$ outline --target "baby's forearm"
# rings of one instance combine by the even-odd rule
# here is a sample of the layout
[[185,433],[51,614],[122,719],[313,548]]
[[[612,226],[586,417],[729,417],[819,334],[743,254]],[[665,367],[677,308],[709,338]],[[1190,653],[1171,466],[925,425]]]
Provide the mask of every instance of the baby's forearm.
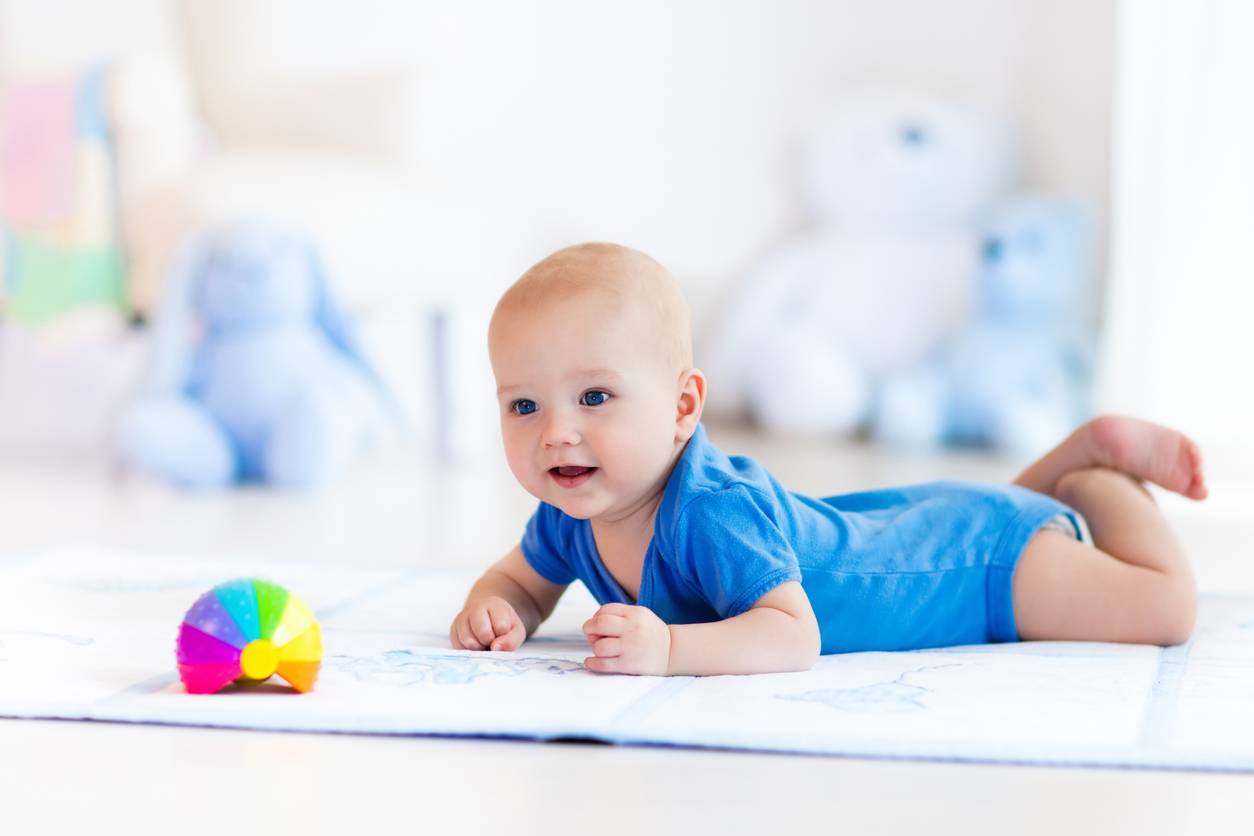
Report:
[[810,669],[818,659],[820,648],[819,635],[812,619],[800,618],[771,607],[756,607],[738,616],[718,622],[669,626],[671,642],[667,675],[713,675],[800,671]]
[[473,586],[467,596],[467,602],[492,596],[497,596],[509,602],[522,621],[528,637],[542,624],[544,617],[532,596],[519,584],[503,572],[489,568]]

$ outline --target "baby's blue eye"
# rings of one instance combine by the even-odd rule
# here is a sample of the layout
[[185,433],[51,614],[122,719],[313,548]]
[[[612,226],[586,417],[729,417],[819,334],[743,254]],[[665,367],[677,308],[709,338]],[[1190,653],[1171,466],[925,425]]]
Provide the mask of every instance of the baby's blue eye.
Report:
[[521,399],[513,402],[510,407],[513,412],[520,415],[528,415],[536,411],[537,407],[534,401],[526,399]]
[[609,393],[599,390],[592,390],[583,394],[580,400],[580,404],[587,406],[599,406],[604,404],[610,397]]

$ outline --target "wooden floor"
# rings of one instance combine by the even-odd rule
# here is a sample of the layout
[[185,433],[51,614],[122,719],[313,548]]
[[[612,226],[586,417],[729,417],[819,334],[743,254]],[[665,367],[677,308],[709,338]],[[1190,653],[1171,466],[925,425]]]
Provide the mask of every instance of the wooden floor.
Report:
[[[0,834],[59,833],[75,828],[122,832],[219,832],[370,833],[605,833],[678,832],[766,833],[780,827],[851,833],[1115,833],[1166,834],[1236,832],[1250,827],[1254,776],[950,764],[506,741],[305,735],[66,722],[0,721]],[[364,463],[335,488],[315,497],[285,497],[254,491],[191,497],[101,470],[18,462],[0,462],[0,552],[87,543],[175,553],[255,555],[294,561],[386,566],[482,566],[514,543],[534,503],[512,482],[494,450],[480,463],[438,466],[406,453]],[[757,455],[787,486],[823,495],[944,477],[1004,482],[1019,464],[976,455],[900,456],[860,445],[821,445],[799,440],[765,440],[737,428],[711,427],[711,437],[727,450]],[[1212,499],[1200,506],[1160,497],[1193,554],[1203,589],[1254,591],[1254,517],[1250,492],[1216,484]]]

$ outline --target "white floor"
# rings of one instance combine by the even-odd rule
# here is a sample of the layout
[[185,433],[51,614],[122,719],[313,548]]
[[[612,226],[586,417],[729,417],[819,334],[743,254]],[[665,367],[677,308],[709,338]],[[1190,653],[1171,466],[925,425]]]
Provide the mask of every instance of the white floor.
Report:
[[[927,829],[930,833],[1017,832],[1213,833],[1248,827],[1254,776],[983,766],[520,742],[299,735],[78,723],[0,721],[0,834],[60,833],[75,827],[192,833],[269,826],[308,833],[361,831],[380,825],[388,832],[637,832],[645,829],[759,833],[777,826],[817,825],[858,833]],[[514,543],[533,504],[494,457],[481,465],[437,466],[405,455],[365,463],[325,495],[302,498],[247,491],[227,495],[188,497],[155,485],[65,466],[0,462],[0,551],[85,543],[178,553],[260,555],[292,560],[373,565],[481,566]],[[763,439],[733,428],[711,427],[712,438],[726,449],[756,455],[790,487],[821,495],[951,476],[1000,482],[1013,476],[1016,464],[968,454],[916,457],[894,456],[866,447]],[[1249,493],[1219,486],[1203,506],[1162,498],[1193,552],[1202,588],[1254,592],[1254,566],[1247,553],[1254,532]]]

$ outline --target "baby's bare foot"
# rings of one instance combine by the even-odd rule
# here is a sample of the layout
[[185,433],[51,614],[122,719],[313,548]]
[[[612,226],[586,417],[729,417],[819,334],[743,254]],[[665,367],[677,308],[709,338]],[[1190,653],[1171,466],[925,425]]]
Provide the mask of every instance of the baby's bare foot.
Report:
[[1158,485],[1196,500],[1204,499],[1208,493],[1204,478],[1200,448],[1181,432],[1142,420],[1120,416],[1102,416],[1088,423],[1084,428],[1091,455],[1095,462]]

